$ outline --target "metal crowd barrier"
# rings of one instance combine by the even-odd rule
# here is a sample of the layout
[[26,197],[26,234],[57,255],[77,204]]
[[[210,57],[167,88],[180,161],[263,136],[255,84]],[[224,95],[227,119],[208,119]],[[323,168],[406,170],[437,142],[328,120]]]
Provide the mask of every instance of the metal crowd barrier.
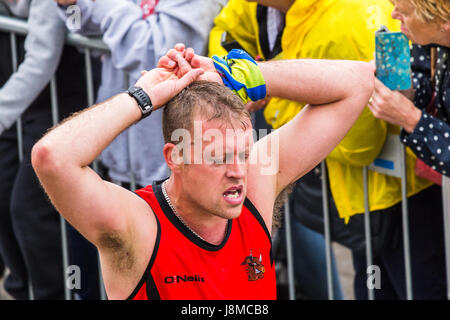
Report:
[[[100,39],[87,38],[77,34],[69,33],[66,38],[66,44],[84,49],[86,74],[87,105],[94,105],[94,90],[92,69],[90,55],[91,57],[91,50],[98,50],[106,52],[110,52],[108,48]],[[10,34],[10,38],[12,61],[12,68],[13,72],[17,71],[18,64],[17,43],[16,39],[17,35],[25,36],[29,30],[25,21],[0,15],[0,31],[5,32]],[[69,253],[67,239],[66,220],[60,214],[63,267],[63,278],[66,279],[66,272],[69,266]],[[52,122],[55,126],[59,121],[58,104],[56,79],[54,75],[50,82],[51,109],[52,117]],[[20,118],[17,122],[18,147],[19,153],[19,161],[23,160],[23,145],[22,124]],[[106,296],[102,279],[99,260],[98,258],[100,286],[100,295],[102,299],[106,299]],[[64,281],[64,291],[66,300],[71,300],[72,296],[66,281]],[[29,276],[28,283],[30,301],[34,299],[31,277]],[[93,162],[93,168],[98,172],[97,160]]]
[[[95,97],[91,61],[91,50],[99,50],[108,53],[110,49],[99,39],[94,39],[68,32],[65,44],[84,49],[86,74],[87,105],[93,105]],[[402,218],[406,284],[408,301],[413,299],[409,239],[406,179],[405,148],[402,147],[401,173],[402,187]],[[322,165],[322,183],[324,219],[324,231],[325,241],[328,295],[329,299],[333,300],[333,286],[331,257],[332,253],[328,197],[327,192],[328,185],[325,161]],[[26,35],[28,30],[26,21],[0,15],[0,32],[10,33],[13,72],[17,71],[18,63],[16,35]],[[447,298],[450,299],[450,185],[450,179],[444,177],[443,182],[444,226],[445,232],[446,267],[447,279]],[[289,202],[285,202],[285,215],[286,243],[289,298],[295,300],[295,285],[293,259],[293,251],[290,228]],[[363,167],[365,217],[365,222],[367,266],[371,266],[373,259],[371,241],[369,212],[368,167]],[[52,119],[54,124],[59,122],[56,80],[54,76],[50,82]],[[61,215],[61,226],[63,257],[63,274],[66,275],[66,271],[69,264],[66,225],[64,219]],[[19,155],[19,161],[23,160],[22,144],[23,146],[21,119],[17,123]],[[134,173],[131,169],[130,178],[130,189],[135,191],[136,185]],[[106,297],[99,264],[101,298],[106,300]],[[65,283],[65,297],[68,301],[72,298],[66,282]],[[370,300],[374,299],[373,289],[368,289],[368,296]],[[128,74],[124,72],[125,90],[128,84]],[[30,299],[33,299],[33,289],[29,280]],[[95,160],[92,167],[98,172],[98,164]]]

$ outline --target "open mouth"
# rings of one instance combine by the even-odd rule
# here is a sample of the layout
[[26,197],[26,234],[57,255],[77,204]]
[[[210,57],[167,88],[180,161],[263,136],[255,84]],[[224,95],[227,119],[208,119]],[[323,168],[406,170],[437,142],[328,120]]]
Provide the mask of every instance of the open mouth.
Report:
[[234,186],[229,188],[223,193],[223,197],[225,201],[231,204],[238,204],[242,202],[243,194],[243,186],[241,185],[237,186]]

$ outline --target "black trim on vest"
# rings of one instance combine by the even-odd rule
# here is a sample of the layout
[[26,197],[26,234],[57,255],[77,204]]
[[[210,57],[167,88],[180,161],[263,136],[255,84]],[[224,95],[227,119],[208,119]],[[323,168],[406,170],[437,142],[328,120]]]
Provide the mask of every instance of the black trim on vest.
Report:
[[148,276],[146,284],[147,285],[146,290],[147,296],[149,300],[161,300],[157,287],[154,280],[154,279],[150,272],[149,274],[149,278]]
[[[157,234],[155,244],[152,255],[145,271],[141,279],[133,291],[126,300],[132,300],[136,295],[142,287],[145,282],[147,285],[146,291],[148,299],[155,300],[160,300],[159,292],[158,291],[156,285],[150,272],[156,258],[159,247],[161,235],[161,226],[158,218],[156,214],[154,213],[157,223]],[[152,211],[153,213],[153,208]]]
[[162,191],[161,182],[155,182],[152,186],[155,195],[163,212],[171,223],[189,240],[198,246],[206,250],[211,251],[217,251],[223,248],[227,242],[231,233],[232,227],[232,220],[228,220],[226,235],[222,243],[218,245],[214,245],[207,242],[197,236],[188,228],[182,223],[174,213],[172,209],[167,202]]
[[264,220],[259,212],[253,204],[247,197],[244,202],[244,205],[256,219],[259,223],[263,229],[267,236],[269,240],[271,245],[270,254],[271,265],[273,266],[274,258],[273,260],[272,245],[272,241],[270,233],[268,229]]

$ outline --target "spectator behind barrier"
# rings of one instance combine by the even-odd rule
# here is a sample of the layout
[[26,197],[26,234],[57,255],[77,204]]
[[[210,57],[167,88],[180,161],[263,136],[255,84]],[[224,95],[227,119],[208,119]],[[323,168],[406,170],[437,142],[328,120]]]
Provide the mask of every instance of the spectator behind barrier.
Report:
[[[400,138],[402,143],[407,147],[408,152],[413,152],[417,157],[415,168],[417,174],[436,183],[441,183],[443,175],[450,176],[450,23],[450,4],[448,0],[397,0],[392,14],[393,18],[400,20],[402,32],[413,42],[411,64],[415,93],[411,101],[400,93],[389,89],[377,79],[374,93],[368,106],[376,117],[402,127]],[[417,246],[422,246],[424,252],[422,256],[412,256],[418,263],[413,264],[413,276],[418,270],[428,282],[426,287],[419,287],[419,290],[433,291],[433,295],[419,295],[420,298],[436,298],[445,299],[446,281],[444,254],[444,243],[441,198],[436,196],[441,193],[441,188],[436,186],[433,193],[421,199],[422,214],[417,216],[410,215],[412,254]],[[420,279],[413,277],[413,287],[424,284]],[[410,208],[415,204],[409,203]]]
[[392,13],[393,17],[401,21],[402,25],[402,31],[413,43],[411,63],[413,74],[413,84],[415,91],[414,99],[411,101],[399,92],[392,91],[380,82],[376,80],[376,89],[368,106],[376,117],[402,127],[401,141],[413,151],[418,158],[422,160],[429,166],[440,173],[450,177],[450,18],[450,3],[446,0],[398,0]]
[[[1,8],[6,8],[11,16],[28,20],[28,33],[25,39],[17,36],[18,70],[13,74],[10,36],[6,33],[0,33],[0,217],[0,253],[10,272],[4,283],[6,291],[16,299],[30,299],[28,281],[35,299],[64,299],[64,273],[62,261],[60,218],[43,191],[31,166],[31,147],[53,125],[50,98],[49,81],[55,73],[58,91],[57,96],[60,107],[58,111],[60,117],[65,117],[86,103],[84,70],[84,59],[75,48],[64,47],[65,33],[65,25],[58,16],[56,4],[51,0],[0,0]],[[23,140],[23,160],[19,161],[18,138],[17,127],[14,122],[21,117]]]
[[[67,20],[66,24],[72,31],[87,35],[100,35],[112,53],[103,56],[102,82],[99,89],[97,101],[102,101],[125,90],[139,78],[141,71],[154,68],[159,58],[178,43],[183,42],[200,53],[204,52],[208,37],[214,18],[227,0],[120,0],[110,1],[72,0],[56,0],[62,7],[61,13]],[[134,182],[139,186],[144,186],[168,176],[168,170],[161,153],[164,144],[161,132],[161,111],[157,111],[153,116],[131,127],[116,138],[101,155],[101,160],[108,170],[108,175],[113,181],[129,184]],[[75,5],[79,8],[81,20],[80,28],[73,29],[72,11],[67,9],[66,5]],[[124,71],[129,73],[129,79],[124,80]]]
[[[242,103],[229,90],[214,83],[197,83],[186,89],[171,102],[168,101],[194,80],[221,79],[211,59],[195,56],[189,50],[161,59],[160,67],[144,74],[136,84],[144,94],[135,99],[128,94],[122,93],[74,116],[48,133],[33,149],[33,166],[58,211],[100,250],[106,290],[110,299],[151,299],[275,299],[274,265],[270,255],[270,234],[274,201],[281,191],[323,159],[336,145],[357,119],[373,90],[373,69],[366,63],[343,61],[299,60],[268,62],[257,65],[244,53],[240,52],[223,60],[215,60],[222,68],[223,75],[230,70],[238,73],[245,69],[240,94],[248,93],[248,85],[257,79],[259,98],[264,98],[266,94],[309,102],[311,106],[274,134],[253,145],[251,123]],[[103,180],[87,167],[119,133],[150,113],[142,111],[149,99],[155,110],[168,103],[170,108],[165,110],[182,124],[169,120],[165,123],[164,136],[167,140],[163,152],[172,173],[168,180],[147,187],[136,194]],[[194,132],[194,149],[199,149],[200,163],[186,162],[191,152],[172,140],[179,129],[186,134]],[[274,170],[265,173],[259,150],[273,150]],[[184,276],[192,279],[180,287],[173,282]],[[226,129],[233,139],[222,140],[218,132],[223,136]],[[187,136],[182,136],[186,148],[192,146]],[[204,134],[195,134],[195,126],[200,126]],[[243,133],[247,139],[232,142]],[[167,63],[176,58],[175,68]],[[214,134],[217,138],[211,141],[209,134]]]
[[[400,25],[388,17],[393,6],[387,1],[361,1],[303,0],[294,2],[286,16],[286,23],[281,44],[284,59],[302,58],[354,59],[368,61],[373,59],[375,45],[374,32],[382,25],[386,25],[391,30],[398,30]],[[364,223],[362,213],[364,213],[364,197],[362,168],[372,163],[380,151],[388,133],[399,129],[374,117],[367,107],[351,130],[327,158],[326,162],[332,198],[330,205],[330,211],[333,222],[331,229],[333,239],[341,241],[352,249],[355,268],[355,294],[357,299],[367,298]],[[445,298],[445,284],[439,280],[446,276],[443,267],[442,229],[436,230],[442,211],[440,193],[429,181],[416,177],[414,171],[415,156],[409,151],[407,155],[408,194],[410,201],[411,228],[415,230],[411,240],[415,288],[414,294],[418,298]],[[375,258],[373,263],[380,266],[383,281],[381,290],[376,290],[376,298],[387,299],[399,299],[406,298],[404,267],[402,258],[401,227],[400,219],[401,211],[401,186],[400,179],[375,172],[369,170],[368,177],[369,199],[372,224],[372,240]],[[225,21],[220,25],[228,24],[224,29],[230,30],[229,35],[235,39],[239,39],[244,48],[255,54],[258,50],[250,41],[254,28],[241,10],[228,15]],[[295,116],[302,108],[301,104],[274,97],[265,108],[266,121],[276,128],[280,127]],[[423,205],[423,199],[428,197],[433,206],[437,221],[420,221],[428,211]],[[296,196],[301,197],[309,205],[320,200],[310,201],[314,193],[306,193],[307,189],[297,185]],[[323,225],[313,218],[304,216],[300,219],[318,231],[323,230]],[[310,174],[311,180],[316,189],[320,190],[321,183]],[[433,244],[439,244],[436,250],[431,250],[429,240],[433,238]],[[333,219],[335,209],[341,219]],[[315,196],[320,197],[321,192],[316,191]]]
[[[294,0],[280,1],[257,1],[259,4],[238,0],[231,0],[214,20],[215,25],[210,34],[209,55],[219,55],[233,48],[244,48],[256,59],[261,60],[282,59],[282,52],[281,43],[284,36],[285,16],[290,14],[289,8],[293,5]],[[301,223],[296,217],[301,213],[292,213],[291,229],[294,246],[294,264],[295,280],[302,295],[308,299],[328,299],[325,241],[322,234],[311,229]],[[250,111],[255,111],[255,129],[270,127],[266,122],[263,115],[263,110],[257,110],[266,104],[269,99],[247,103],[246,108]],[[332,256],[333,292],[333,299],[344,299],[333,254]],[[315,206],[304,210],[318,210],[318,215],[322,215],[321,198]],[[296,197],[290,196],[291,211],[297,209],[294,203]],[[305,176],[316,174],[313,170]]]

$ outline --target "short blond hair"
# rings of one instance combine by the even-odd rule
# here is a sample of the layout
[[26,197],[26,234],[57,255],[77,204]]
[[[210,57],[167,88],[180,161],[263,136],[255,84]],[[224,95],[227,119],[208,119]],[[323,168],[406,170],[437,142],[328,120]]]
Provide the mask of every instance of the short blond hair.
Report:
[[450,0],[409,0],[413,5],[415,7],[418,18],[425,22],[437,22],[441,21],[445,22],[450,21]]

